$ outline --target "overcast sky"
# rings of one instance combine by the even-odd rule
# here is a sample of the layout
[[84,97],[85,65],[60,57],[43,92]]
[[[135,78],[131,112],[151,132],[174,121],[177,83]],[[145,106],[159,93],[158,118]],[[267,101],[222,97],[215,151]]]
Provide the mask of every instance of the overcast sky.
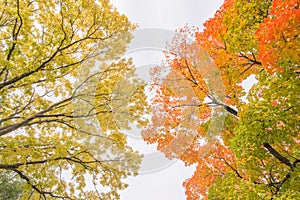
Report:
[[[141,28],[158,28],[173,31],[186,25],[195,26],[202,28],[202,24],[209,18],[213,17],[214,13],[221,5],[223,1],[221,0],[111,0],[112,4],[117,7],[118,11],[126,15],[132,22],[137,24]],[[129,178],[127,181],[129,184],[129,188],[121,192],[121,200],[184,200],[185,198],[184,190],[182,186],[183,181],[193,175],[192,174],[195,167],[185,167],[182,162],[178,161],[166,168],[153,173],[143,174],[133,178]],[[144,152],[147,147],[140,139],[135,142],[135,148],[137,149],[141,148]],[[153,147],[149,147],[150,151],[153,151]],[[139,63],[135,65],[144,65]]]

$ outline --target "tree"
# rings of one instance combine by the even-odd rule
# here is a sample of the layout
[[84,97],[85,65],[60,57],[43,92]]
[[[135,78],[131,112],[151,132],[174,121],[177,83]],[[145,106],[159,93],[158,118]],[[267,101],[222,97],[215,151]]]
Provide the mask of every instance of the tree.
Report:
[[118,91],[114,89],[125,74],[134,75],[133,66],[130,60],[119,59],[131,37],[129,31],[135,28],[125,16],[119,14],[106,0],[96,1],[89,0],[79,1],[18,1],[5,1],[1,3],[0,32],[1,41],[0,76],[0,108],[0,169],[7,170],[15,173],[27,183],[23,186],[22,199],[119,199],[118,191],[128,186],[123,180],[126,176],[136,175],[142,157],[126,144],[126,138],[122,133],[122,129],[129,128],[128,123],[146,123],[138,118],[140,113],[144,111],[145,102],[139,81],[132,78],[129,87],[138,89],[129,93],[131,98],[125,96],[122,102],[130,103],[128,110],[132,116],[120,126],[108,127],[104,125],[116,124],[114,116],[119,115],[116,102],[121,98],[115,98]]
[[[196,170],[193,176],[183,184],[186,189],[187,199],[198,199],[207,195],[207,191],[217,177],[223,175],[230,169],[234,170],[238,173],[235,166],[235,158],[231,150],[221,143],[224,143],[217,137],[221,137],[227,130],[222,131],[224,120],[228,122],[227,127],[231,126],[236,123],[237,110],[222,100],[227,97],[217,68],[212,62],[204,49],[195,42],[187,40],[190,29],[182,29],[169,48],[168,60],[165,65],[154,68],[152,73],[153,81],[152,88],[155,94],[152,100],[152,115],[151,122],[148,126],[142,133],[144,140],[149,143],[157,143],[157,149],[163,152],[169,159],[178,158],[183,161],[187,165],[197,165]],[[161,80],[159,77],[163,74],[163,70],[169,70],[169,73]],[[230,136],[224,136],[229,138],[225,142],[229,141]],[[227,117],[226,113],[231,113]]]
[[23,182],[18,179],[15,174],[5,171],[1,171],[0,174],[1,175],[0,182],[0,198],[4,200],[13,200],[18,199],[21,197],[22,191]]
[[[230,147],[237,159],[237,162],[243,178],[239,178],[231,173],[225,176],[225,180],[218,180],[215,185],[211,190],[210,194],[213,200],[217,196],[221,199],[230,196],[235,197],[238,192],[240,198],[257,199],[265,198],[268,199],[295,199],[299,198],[299,193],[297,186],[299,183],[299,150],[299,126],[297,122],[299,117],[298,104],[299,100],[298,89],[299,91],[298,77],[293,71],[282,72],[278,77],[271,76],[265,72],[262,72],[259,77],[259,83],[255,85],[248,97],[249,103],[239,111],[240,120],[234,131],[235,136],[231,141]],[[221,187],[224,192],[217,195],[216,191],[221,191]],[[223,189],[228,187],[228,191]]]
[[[299,120],[299,95],[295,92],[299,90],[298,60],[299,26],[296,21],[299,17],[299,1],[264,1],[226,0],[215,16],[204,24],[205,28],[201,33],[188,28],[180,29],[178,34],[172,42],[166,55],[167,60],[166,64],[153,70],[153,89],[157,95],[153,99],[153,115],[150,123],[143,134],[145,141],[152,143],[157,143],[157,147],[169,158],[179,158],[187,165],[196,164],[196,170],[191,178],[187,180],[183,184],[186,190],[187,199],[209,198],[214,199],[283,199],[297,199],[300,195],[296,188],[299,184]],[[258,81],[248,95],[247,103],[240,98],[246,94],[240,84],[253,73]],[[168,74],[160,81],[158,77],[165,66],[170,66]],[[187,36],[192,37],[195,33],[196,42],[186,40]]]

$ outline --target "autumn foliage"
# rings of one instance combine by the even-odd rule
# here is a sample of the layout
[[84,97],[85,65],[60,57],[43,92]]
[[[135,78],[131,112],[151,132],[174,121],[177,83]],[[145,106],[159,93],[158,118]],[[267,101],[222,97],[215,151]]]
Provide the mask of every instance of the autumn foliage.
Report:
[[[300,26],[299,24],[300,18],[299,1],[291,0],[285,1],[274,1],[272,9],[270,10],[270,14],[263,22],[259,27],[256,33],[256,37],[259,42],[258,49],[259,53],[258,58],[261,61],[267,72],[272,74],[276,72],[281,72],[285,70],[291,70],[295,70],[299,68],[298,64],[300,59],[299,54],[299,34]],[[289,61],[289,68],[287,69],[284,68],[284,61],[288,59]]]
[[[139,119],[143,112],[145,104],[145,96],[137,89],[133,93],[128,92],[120,98],[112,92],[119,81],[127,74],[133,73],[133,65],[129,60],[119,59],[126,49],[126,45],[131,39],[131,31],[136,27],[123,15],[119,14],[113,6],[106,0],[70,0],[66,1],[42,0],[29,1],[25,0],[6,0],[0,2],[0,116],[0,174],[7,174],[1,178],[0,199],[7,199],[8,193],[16,193],[12,199],[120,199],[119,191],[129,186],[124,181],[125,177],[137,175],[142,156],[127,145],[126,138],[122,132],[130,122],[143,123]],[[122,113],[130,113],[131,118],[126,118],[126,122],[116,120],[121,118]],[[127,84],[127,89],[138,88],[137,81],[132,80],[132,84]],[[136,108],[119,105],[125,101],[134,104]]]
[[[164,153],[169,159],[177,158],[181,160],[187,165],[196,165],[196,170],[191,178],[183,182],[188,200],[212,198],[210,199],[274,199],[278,198],[292,199],[300,197],[297,187],[300,183],[299,178],[299,129],[299,92],[299,23],[300,19],[299,6],[299,0],[276,0],[272,1],[260,0],[225,0],[223,4],[212,19],[205,22],[203,31],[199,31],[193,27],[185,27],[180,29],[166,52],[166,62],[152,70],[153,83],[152,90],[155,94],[152,100],[152,109],[153,113],[151,122],[143,133],[144,140],[149,143],[156,143],[158,149]],[[243,81],[248,79],[251,74],[257,81],[248,94],[247,101],[242,99],[246,94],[243,88]],[[158,78],[165,73],[162,79]]]

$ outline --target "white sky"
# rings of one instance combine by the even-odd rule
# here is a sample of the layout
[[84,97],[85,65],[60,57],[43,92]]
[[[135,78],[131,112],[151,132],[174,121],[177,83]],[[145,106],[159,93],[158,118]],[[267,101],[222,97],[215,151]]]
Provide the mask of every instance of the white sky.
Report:
[[[118,11],[124,14],[134,23],[138,24],[139,28],[157,28],[171,30],[173,31],[186,25],[196,26],[202,29],[202,24],[209,18],[213,17],[214,13],[222,4],[223,0],[111,0],[112,4],[117,7]],[[182,186],[183,181],[193,175],[192,174],[195,167],[185,167],[182,162],[179,161],[174,164],[162,170],[152,173],[139,175],[138,177],[130,178],[126,181],[129,183],[129,188],[121,192],[121,200],[184,200],[185,198],[184,190]],[[144,147],[143,141],[134,141],[141,144],[136,144]],[[153,152],[153,148],[149,147],[150,150],[151,148]]]

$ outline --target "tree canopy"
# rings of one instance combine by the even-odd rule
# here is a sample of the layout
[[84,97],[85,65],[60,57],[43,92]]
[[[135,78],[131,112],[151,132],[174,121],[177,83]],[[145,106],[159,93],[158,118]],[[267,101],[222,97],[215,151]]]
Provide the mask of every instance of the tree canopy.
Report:
[[[143,86],[136,80],[127,83],[129,88],[137,88],[122,99],[115,88],[121,80],[122,76],[134,74],[134,67],[130,60],[120,58],[131,38],[130,31],[136,27],[128,21],[127,17],[118,13],[114,7],[106,0],[95,1],[91,0],[65,0],[61,1],[45,0],[27,1],[9,0],[0,2],[0,45],[2,49],[0,59],[0,169],[13,172],[21,180],[25,182],[22,188],[21,199],[119,199],[119,191],[127,187],[124,178],[137,174],[141,156],[126,144],[126,138],[121,131],[129,128],[128,124],[135,121],[139,124],[146,122],[139,119],[144,111],[145,101],[142,90]],[[125,113],[132,116],[120,124],[118,116]],[[124,102],[129,104],[133,106],[124,108]],[[121,104],[124,109],[119,110]]]
[[22,192],[22,187],[24,183],[24,182],[17,178],[17,174],[5,170],[1,170],[0,173],[0,197],[1,199],[10,200],[20,199]]
[[[300,19],[299,0],[226,0],[213,17],[205,22],[203,31],[190,27],[181,28],[165,52],[166,62],[152,69],[151,102],[145,93],[145,83],[137,78],[132,61],[122,57],[131,38],[130,31],[136,28],[125,16],[118,13],[108,0],[34,0],[7,0],[0,3],[0,98],[0,174],[4,173],[0,180],[7,193],[0,193],[5,198],[38,199],[120,199],[119,191],[127,187],[124,178],[137,175],[142,156],[127,144],[124,132],[135,124],[139,128],[146,127],[141,133],[146,142],[153,144],[170,159],[181,159],[187,166],[195,165],[196,169],[193,175],[183,183],[188,200],[203,199],[300,199],[299,187],[300,183],[299,112],[300,99],[299,68],[299,23]],[[246,80],[256,81],[248,93],[244,89]]]
[[[253,0],[225,0],[223,4],[214,17],[205,22],[203,31],[197,31],[190,27],[179,29],[178,34],[169,46],[166,52],[166,63],[153,69],[153,90],[156,94],[152,100],[152,105],[160,105],[152,108],[153,113],[151,122],[143,133],[144,140],[149,143],[156,143],[158,149],[171,159],[177,158],[181,160],[187,165],[196,165],[196,170],[191,178],[187,179],[183,184],[186,190],[187,199],[300,199],[299,186],[300,182],[299,169],[300,153],[299,142],[299,93],[300,89],[299,78],[299,1],[295,0],[284,1],[280,0],[269,1]],[[244,90],[245,80],[249,79],[251,74],[257,80],[248,93]],[[168,67],[169,72],[161,81],[158,77],[164,69]]]

